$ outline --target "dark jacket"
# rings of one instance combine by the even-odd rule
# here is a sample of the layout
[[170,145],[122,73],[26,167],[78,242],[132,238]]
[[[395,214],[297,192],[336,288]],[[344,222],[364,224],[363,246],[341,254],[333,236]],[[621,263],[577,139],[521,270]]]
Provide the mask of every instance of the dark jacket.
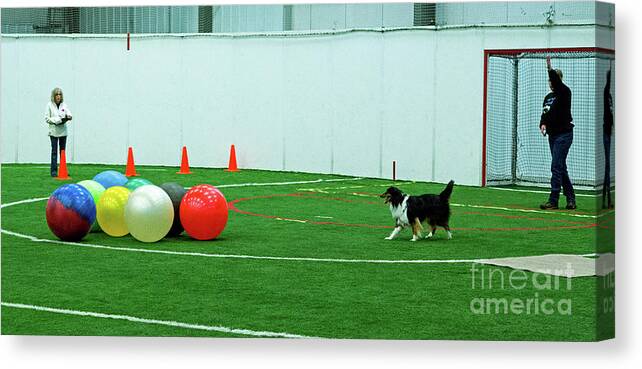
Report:
[[563,133],[571,132],[574,126],[572,122],[571,109],[571,90],[563,82],[555,70],[551,69],[548,73],[554,91],[545,96],[543,104],[543,110],[540,122],[540,126],[545,124],[548,135],[552,136]]
[[604,134],[610,136],[612,133],[612,128],[614,123],[612,107],[612,97],[610,93],[611,79],[610,70],[607,76],[607,82],[604,89],[603,100],[604,106],[603,121],[604,119],[603,128]]

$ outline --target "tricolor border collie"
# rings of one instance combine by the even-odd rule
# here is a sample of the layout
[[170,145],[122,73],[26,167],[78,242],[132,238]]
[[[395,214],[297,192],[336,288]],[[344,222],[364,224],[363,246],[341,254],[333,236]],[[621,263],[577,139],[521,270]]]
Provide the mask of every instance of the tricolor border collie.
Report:
[[455,182],[451,180],[443,191],[438,195],[430,194],[426,194],[418,196],[412,196],[405,194],[395,187],[389,187],[380,197],[385,199],[385,203],[389,205],[392,216],[395,221],[395,227],[391,234],[385,239],[390,240],[395,238],[402,229],[408,226],[412,226],[413,236],[411,241],[417,241],[423,228],[421,223],[425,221],[431,228],[430,233],[425,238],[431,238],[435,233],[438,225],[446,230],[449,239],[453,238],[448,224],[450,215],[449,199]]

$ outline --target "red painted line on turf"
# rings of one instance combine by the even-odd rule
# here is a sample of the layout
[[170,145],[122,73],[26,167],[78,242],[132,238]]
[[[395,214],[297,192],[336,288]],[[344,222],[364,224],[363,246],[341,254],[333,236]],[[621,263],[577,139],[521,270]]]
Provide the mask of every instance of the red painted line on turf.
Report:
[[[487,216],[491,217],[501,217],[509,219],[520,219],[556,223],[562,223],[571,224],[586,225],[589,223],[574,221],[532,217],[520,215],[486,214],[488,213],[476,212],[471,211],[469,212],[462,212],[458,214]],[[358,200],[354,200],[337,197],[324,196],[321,194],[304,192],[306,193],[301,193],[287,194],[290,196],[295,196],[305,198],[312,198],[326,200],[331,200],[349,203],[356,203],[377,205],[381,205],[381,202]],[[379,197],[379,195],[366,193],[362,193],[370,195],[374,197]],[[529,209],[518,208],[512,207],[517,210],[527,210]]]
[[[594,213],[578,211],[572,210],[574,211],[567,211],[562,210],[558,213],[565,214],[574,214],[592,216],[599,215],[607,213],[611,211],[611,209],[604,209]],[[503,207],[516,210],[528,211],[533,210],[541,210],[538,208],[526,208],[516,205],[500,205]],[[353,193],[366,196],[379,197],[379,194],[372,193],[366,192],[355,192]],[[498,205],[492,205],[484,204],[480,206],[494,207]],[[551,212],[552,215],[556,212]],[[487,214],[481,214],[484,215],[489,215]]]
[[286,217],[256,213],[243,210],[237,208],[236,204],[243,201],[265,198],[290,196],[291,197],[305,197],[298,194],[287,194],[285,195],[279,195],[261,196],[237,199],[228,202],[228,209],[236,212],[242,214],[260,217],[270,219],[279,219],[293,221],[304,222],[317,225],[332,225],[350,227],[380,228],[394,228],[391,226],[376,225],[364,224],[351,224],[327,221],[317,221],[305,219],[298,219]]
[[[330,225],[346,227],[386,229],[395,228],[392,226],[355,223],[345,223],[329,221],[318,221],[307,219],[301,219],[278,216],[251,212],[240,209],[236,206],[240,202],[258,199],[266,199],[278,197],[288,197],[318,199],[337,201],[347,200],[345,199],[325,197],[316,195],[297,193],[279,194],[240,198],[228,202],[228,209],[241,214],[255,216],[268,219],[276,219],[294,221],[317,225]],[[493,227],[489,228],[479,227],[467,227],[451,228],[452,230],[471,231],[538,231],[568,229],[584,229],[598,227],[598,223],[583,223],[572,221],[547,219],[541,218],[533,218],[521,216],[505,216],[493,214],[476,213],[475,215],[488,216],[498,216],[508,218],[531,220],[545,222],[551,222],[571,224],[567,226],[527,227]],[[345,202],[357,202],[352,199]]]

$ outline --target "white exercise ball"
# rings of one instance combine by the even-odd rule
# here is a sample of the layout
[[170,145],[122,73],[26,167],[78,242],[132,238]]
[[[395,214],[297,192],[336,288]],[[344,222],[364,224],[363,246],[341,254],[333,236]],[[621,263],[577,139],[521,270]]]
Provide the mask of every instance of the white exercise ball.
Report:
[[169,231],[173,223],[174,217],[174,211],[173,204],[168,194],[161,188],[157,186],[149,184],[137,188],[130,194],[129,199],[125,208],[125,221],[131,235],[136,239],[143,242],[156,242],[163,238]]

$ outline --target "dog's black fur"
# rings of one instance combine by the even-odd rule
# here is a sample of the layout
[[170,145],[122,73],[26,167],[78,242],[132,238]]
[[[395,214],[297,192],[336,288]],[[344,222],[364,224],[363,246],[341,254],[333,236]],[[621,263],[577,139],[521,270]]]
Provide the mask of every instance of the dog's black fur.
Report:
[[[400,220],[396,218],[396,226],[401,227],[408,225],[413,226],[413,235],[417,235],[421,228],[421,223],[425,221],[431,226],[431,237],[436,230],[437,226],[443,227],[447,231],[450,237],[449,219],[450,217],[450,210],[449,201],[455,182],[451,180],[443,191],[439,195],[431,194],[427,194],[416,196],[408,196],[406,212],[409,224],[400,224]],[[406,195],[402,191],[395,187],[389,187],[380,197],[385,198],[385,203],[390,204],[395,208],[401,205]]]

